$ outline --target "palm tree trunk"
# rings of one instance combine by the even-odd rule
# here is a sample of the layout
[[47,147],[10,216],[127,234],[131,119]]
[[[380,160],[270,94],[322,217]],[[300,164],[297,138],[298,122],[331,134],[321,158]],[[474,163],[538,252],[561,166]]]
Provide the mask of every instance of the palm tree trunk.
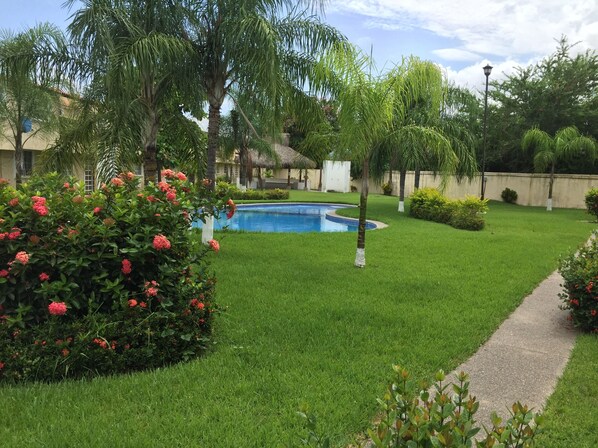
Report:
[[549,190],[547,202],[547,211],[552,211],[552,206],[553,188],[555,169],[555,164],[553,163],[551,167],[550,175],[549,180]]
[[159,129],[159,118],[155,110],[150,110],[147,122],[147,134],[143,137],[145,138],[144,145],[144,181],[146,185],[150,182],[155,182],[158,176],[157,147],[157,137]]
[[15,138],[15,180],[16,186],[21,185],[24,172],[24,151],[22,139],[22,133],[21,129],[18,129]]
[[399,185],[399,202],[398,211],[402,213],[403,211],[404,213],[404,204],[405,188],[406,174],[406,170],[401,170],[400,172]]
[[215,186],[216,174],[216,156],[219,140],[220,118],[220,105],[216,102],[210,101],[208,123],[208,139],[207,169],[206,174],[207,178],[210,182],[209,188],[213,190]]
[[318,191],[322,191],[322,181],[323,169],[323,165],[322,163],[320,167],[319,178]]
[[360,268],[365,267],[366,262],[365,255],[365,239],[367,208],[367,203],[369,187],[369,159],[367,155],[364,160],[362,174],[362,187],[360,197],[360,208],[357,241],[357,245],[355,261],[354,265]]
[[418,190],[420,185],[420,180],[421,172],[418,168],[417,170],[415,170],[414,189],[414,190]]

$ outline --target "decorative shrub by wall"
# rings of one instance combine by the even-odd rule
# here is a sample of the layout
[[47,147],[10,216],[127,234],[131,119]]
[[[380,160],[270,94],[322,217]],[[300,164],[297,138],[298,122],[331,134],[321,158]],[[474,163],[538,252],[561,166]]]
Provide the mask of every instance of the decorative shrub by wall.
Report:
[[219,200],[203,185],[195,186],[188,182],[184,174],[165,169],[163,182],[139,190],[137,177],[131,173],[122,174],[91,194],[85,195],[80,185],[67,181],[56,174],[35,178],[17,190],[0,180],[0,381],[53,380],[151,368],[196,357],[206,348],[216,307],[214,303],[214,278],[209,274],[205,254],[218,248],[217,242],[207,247],[195,242],[190,229],[191,220],[204,217],[201,210],[227,211],[231,216],[235,209],[232,201]]
[[442,195],[439,191],[433,188],[424,188],[418,190],[411,195],[410,210],[410,215],[418,218],[448,224],[456,228],[470,230],[482,230],[485,224],[483,215],[488,209],[487,204],[489,200],[482,200],[474,196],[470,196],[461,200],[451,200]]

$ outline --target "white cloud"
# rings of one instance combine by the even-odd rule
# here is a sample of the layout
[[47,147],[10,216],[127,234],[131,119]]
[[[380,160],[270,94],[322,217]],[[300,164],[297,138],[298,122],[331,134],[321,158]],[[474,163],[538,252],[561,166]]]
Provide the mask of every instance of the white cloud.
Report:
[[446,60],[461,61],[472,61],[479,60],[480,55],[469,51],[457,48],[447,48],[443,49],[437,49],[432,52],[441,58]]

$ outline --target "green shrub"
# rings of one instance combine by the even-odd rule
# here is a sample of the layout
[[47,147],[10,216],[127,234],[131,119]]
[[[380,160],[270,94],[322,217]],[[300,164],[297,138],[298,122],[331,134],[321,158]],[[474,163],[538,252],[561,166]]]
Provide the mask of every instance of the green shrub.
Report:
[[[375,447],[382,448],[407,447],[437,448],[444,447],[450,448],[473,447],[475,442],[477,447],[531,448],[535,446],[535,436],[541,432],[544,417],[534,413],[526,406],[516,403],[512,405],[510,418],[503,424],[502,420],[493,413],[492,418],[493,426],[489,429],[484,428],[486,434],[479,442],[474,441],[481,428],[476,423],[474,418],[479,406],[477,400],[469,394],[469,376],[462,372],[457,377],[457,383],[445,383],[445,374],[441,370],[435,375],[436,382],[431,386],[425,382],[420,382],[416,387],[409,379],[409,373],[399,366],[393,366],[397,377],[389,387],[383,398],[378,400],[382,413],[380,420],[372,429],[368,430],[368,437]],[[302,446],[322,448],[331,446],[331,439],[317,434],[315,416],[306,412],[299,412],[304,420],[308,435],[301,439]],[[373,445],[358,443],[360,447]]]
[[483,218],[483,213],[487,212],[488,207],[487,206],[488,200],[482,200],[474,196],[469,196],[462,200],[454,201],[452,211],[450,222],[450,225],[458,229],[473,230],[480,230],[484,228],[485,222]]
[[594,216],[598,219],[598,188],[593,188],[587,192],[585,196],[585,202],[587,209],[588,213]]
[[487,200],[481,200],[473,196],[468,197],[464,200],[452,201],[441,194],[437,189],[431,188],[424,188],[416,191],[411,195],[410,212],[411,216],[421,219],[442,223],[446,223],[458,229],[475,230],[482,230],[485,224],[483,217],[483,213],[487,212]]
[[559,270],[564,280],[563,286],[564,292],[559,295],[564,303],[560,308],[570,310],[570,318],[576,326],[584,331],[598,333],[598,242],[593,238],[589,244],[578,250],[577,254],[573,254],[561,261]]
[[203,350],[209,337],[212,315],[216,309],[213,303],[213,280],[208,273],[205,254],[208,249],[194,241],[189,226],[193,219],[205,219],[202,210],[225,210],[224,202],[215,200],[206,188],[189,183],[184,174],[164,169],[165,181],[138,190],[138,178],[132,173],[123,174],[89,195],[85,195],[81,186],[54,174],[33,179],[16,190],[3,181],[0,185],[0,381],[57,380],[66,377],[79,377],[159,366],[195,356]]
[[383,183],[382,186],[383,194],[389,196],[392,194],[393,187],[392,184],[388,183]]
[[501,193],[501,197],[505,203],[516,203],[517,199],[518,199],[518,195],[516,191],[508,188],[505,188]]
[[289,191],[281,189],[267,190],[258,190],[248,189],[244,192],[235,186],[226,182],[218,182],[216,186],[216,195],[218,198],[225,199],[231,198],[237,200],[283,200],[289,198]]

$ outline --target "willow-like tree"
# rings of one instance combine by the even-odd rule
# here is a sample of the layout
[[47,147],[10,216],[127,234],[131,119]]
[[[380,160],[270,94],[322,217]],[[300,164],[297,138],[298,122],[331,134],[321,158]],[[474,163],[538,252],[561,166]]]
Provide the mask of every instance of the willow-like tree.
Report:
[[522,150],[527,151],[534,150],[534,167],[537,172],[545,172],[548,168],[549,172],[549,186],[547,202],[547,212],[552,210],[553,189],[555,169],[558,162],[581,157],[589,163],[593,163],[598,156],[598,145],[595,139],[591,137],[583,136],[575,126],[569,126],[558,130],[552,138],[548,133],[536,128],[530,129],[524,135],[522,141]]
[[[232,90],[250,91],[254,101],[270,113],[273,118],[283,118],[287,101],[307,105],[311,103],[305,99],[304,89],[308,87],[316,92],[325,80],[321,73],[316,72],[318,58],[335,44],[346,40],[336,29],[320,21],[316,15],[309,15],[307,8],[321,7],[325,1],[315,0],[298,2],[287,0],[204,0],[196,3],[191,12],[189,37],[199,60],[200,73],[197,82],[208,101],[208,137],[207,178],[214,181],[216,155],[219,144],[221,109],[226,98],[231,96]],[[273,119],[267,134],[274,135],[281,131],[281,120]]]
[[[92,88],[85,93],[96,95],[89,100],[104,104],[110,113],[104,117],[112,120],[107,129],[113,129],[118,135],[106,136],[105,140],[98,142],[105,154],[111,151],[141,154],[146,182],[155,180],[158,174],[157,155],[157,140],[164,114],[169,111],[169,96],[175,86],[178,91],[189,88],[193,64],[189,63],[194,53],[188,41],[182,38],[182,26],[186,12],[184,0],[147,0],[142,2],[127,0],[84,0],[81,8],[74,13],[68,29],[75,48],[79,50],[76,60],[78,78]],[[120,127],[127,127],[130,135],[124,139]],[[76,0],[67,0],[66,4],[71,7]],[[115,148],[115,144],[127,146]]]
[[66,44],[62,32],[55,26],[48,24],[41,24],[18,34],[7,32],[0,36],[0,134],[14,147],[15,165],[15,181],[19,186],[25,173],[24,158],[24,148],[28,140],[37,135],[51,135],[58,128],[58,118],[61,106],[61,56],[66,54]]

